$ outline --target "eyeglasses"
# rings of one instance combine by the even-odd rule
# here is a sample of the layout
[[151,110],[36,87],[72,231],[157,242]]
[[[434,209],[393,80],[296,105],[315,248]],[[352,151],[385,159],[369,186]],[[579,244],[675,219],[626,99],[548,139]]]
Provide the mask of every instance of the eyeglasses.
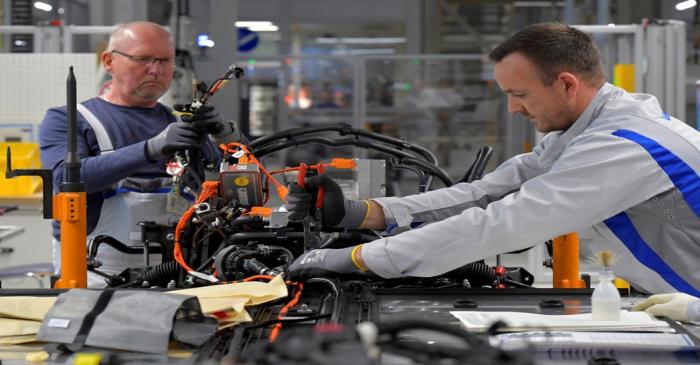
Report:
[[112,50],[111,53],[115,53],[123,56],[128,58],[137,63],[143,66],[150,66],[154,64],[154,62],[158,62],[162,65],[171,65],[175,62],[175,57],[159,58],[151,56],[140,56],[132,55],[116,50]]

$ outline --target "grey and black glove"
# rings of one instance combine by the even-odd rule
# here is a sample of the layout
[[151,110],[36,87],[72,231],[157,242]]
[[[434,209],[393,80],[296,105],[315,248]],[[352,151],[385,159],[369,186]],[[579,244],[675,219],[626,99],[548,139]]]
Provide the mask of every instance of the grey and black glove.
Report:
[[321,211],[321,220],[324,225],[351,228],[358,228],[362,223],[366,216],[368,209],[368,204],[366,201],[345,199],[341,188],[334,180],[327,175],[323,174],[306,178],[304,189],[295,183],[290,184],[289,189],[289,193],[286,198],[287,202],[284,208],[291,212],[288,217],[290,221],[299,221],[304,219],[307,215],[312,215],[315,208],[317,195],[319,187],[323,187],[325,191]]
[[176,151],[190,149],[198,149],[204,141],[203,135],[197,132],[192,125],[180,121],[171,124],[159,134],[147,141],[145,150],[146,156],[149,160],[154,161],[166,156],[170,155]]
[[[218,144],[222,143],[224,144],[239,141],[241,137],[237,124],[233,121],[227,120],[220,115],[213,105],[203,105],[192,114],[183,115],[181,118],[183,122],[191,123],[195,130],[203,134],[207,134],[211,135],[213,140]],[[181,112],[190,112],[187,106],[179,104],[175,104],[174,109]]]
[[329,277],[358,274],[366,274],[367,270],[361,270],[353,261],[352,256],[354,247],[339,249],[317,249],[309,251],[300,256],[289,266],[287,278],[294,281],[298,281],[316,277]]

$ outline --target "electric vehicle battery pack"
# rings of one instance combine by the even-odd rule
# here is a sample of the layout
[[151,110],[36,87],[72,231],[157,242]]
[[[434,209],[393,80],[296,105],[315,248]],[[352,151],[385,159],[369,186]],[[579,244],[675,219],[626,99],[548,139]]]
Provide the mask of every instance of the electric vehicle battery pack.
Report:
[[258,206],[263,206],[263,202],[261,173],[258,166],[254,164],[237,164],[232,166],[226,171],[220,172],[220,194],[224,199],[237,201],[243,206],[247,207]]

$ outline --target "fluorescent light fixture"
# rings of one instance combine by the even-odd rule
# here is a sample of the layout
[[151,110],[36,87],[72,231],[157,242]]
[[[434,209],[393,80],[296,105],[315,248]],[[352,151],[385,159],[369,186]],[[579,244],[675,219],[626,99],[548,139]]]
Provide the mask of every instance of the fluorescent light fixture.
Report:
[[39,1],[37,1],[32,5],[36,8],[43,11],[49,12],[51,11],[53,7],[50,4]]
[[270,21],[236,21],[235,24],[236,27],[245,27],[249,28],[259,26],[270,26],[275,25]]
[[377,48],[375,49],[334,49],[330,51],[330,55],[335,56],[346,56],[365,55],[388,54],[394,54],[395,50],[391,48]]
[[551,7],[553,6],[562,7],[566,6],[564,1],[515,1],[512,3],[514,7]]
[[316,43],[323,44],[335,44],[339,43],[346,44],[395,44],[406,43],[406,37],[345,37],[341,38],[333,37],[320,37],[316,39]]
[[686,0],[688,1],[683,1],[676,4],[675,8],[679,11],[685,10],[693,7],[697,5],[697,2],[694,0]]
[[280,30],[275,24],[269,21],[236,21],[234,26],[241,28],[247,28],[253,31],[263,32],[267,31],[272,32]]

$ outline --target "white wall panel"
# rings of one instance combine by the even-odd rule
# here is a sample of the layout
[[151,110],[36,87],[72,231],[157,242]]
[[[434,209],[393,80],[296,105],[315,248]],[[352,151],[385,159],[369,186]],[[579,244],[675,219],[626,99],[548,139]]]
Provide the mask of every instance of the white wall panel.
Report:
[[96,64],[96,56],[92,54],[0,54],[0,79],[4,83],[0,89],[0,126],[11,124],[27,124],[38,125],[41,121],[48,108],[66,104],[66,82],[69,66],[73,65],[77,83],[77,101],[82,101],[97,95]]

